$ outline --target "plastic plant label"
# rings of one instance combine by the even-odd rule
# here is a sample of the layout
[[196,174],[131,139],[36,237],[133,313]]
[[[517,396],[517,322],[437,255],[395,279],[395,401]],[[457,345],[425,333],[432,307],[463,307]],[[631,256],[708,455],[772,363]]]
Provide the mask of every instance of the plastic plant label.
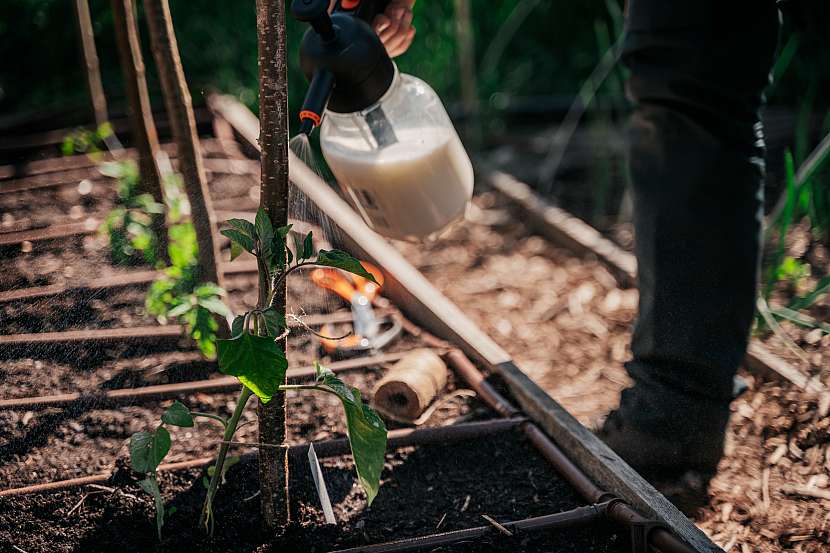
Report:
[[332,505],[330,500],[322,471],[312,442],[308,449],[308,457],[310,468],[317,493],[320,500],[324,515],[327,524],[336,524],[336,520],[333,511]]

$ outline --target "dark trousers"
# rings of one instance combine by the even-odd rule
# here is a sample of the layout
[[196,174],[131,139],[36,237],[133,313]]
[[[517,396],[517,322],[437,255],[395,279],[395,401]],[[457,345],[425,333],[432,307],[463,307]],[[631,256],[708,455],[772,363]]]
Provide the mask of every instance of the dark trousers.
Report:
[[630,0],[623,59],[631,74],[627,92],[635,104],[629,132],[629,163],[635,201],[635,229],[640,295],[639,313],[632,344],[634,359],[626,366],[636,385],[623,393],[620,410],[626,419],[650,432],[667,436],[722,433],[727,422],[735,372],[745,352],[754,310],[759,261],[764,165],[764,147],[759,112],[777,44],[778,14],[773,0]]

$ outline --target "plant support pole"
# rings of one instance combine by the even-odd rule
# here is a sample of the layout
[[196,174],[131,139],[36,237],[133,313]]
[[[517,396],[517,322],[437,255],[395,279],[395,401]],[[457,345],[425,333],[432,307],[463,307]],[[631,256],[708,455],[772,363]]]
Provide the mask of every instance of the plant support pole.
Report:
[[97,127],[99,127],[108,121],[107,104],[101,78],[99,61],[96,50],[93,28],[89,9],[88,0],[75,0],[77,21],[81,43],[84,66],[94,119]]
[[213,210],[192,107],[192,101],[182,66],[168,0],[144,0],[144,7],[150,35],[152,51],[156,62],[166,109],[177,149],[179,164],[191,210],[191,220],[195,229],[198,246],[199,279],[222,285],[221,276],[217,268],[220,249],[213,231]]
[[[149,96],[145,76],[145,67],[142,56],[136,19],[132,0],[112,0],[112,7],[119,57],[122,68],[130,122],[137,152],[142,192],[150,194],[157,202],[163,202],[162,179],[156,156],[160,149],[155,125],[153,120]],[[163,213],[154,217],[153,228],[159,240],[159,257],[167,259],[167,236]]]
[[[260,117],[261,173],[260,205],[268,215],[274,228],[284,227],[288,222],[288,135],[287,68],[285,25],[285,2],[281,0],[256,0],[258,48]],[[262,519],[267,530],[273,530],[290,521],[288,495],[288,453],[286,448],[259,448],[259,467]],[[283,444],[285,439],[285,393],[277,392],[267,404],[258,403],[259,443]],[[286,291],[284,281],[274,291],[273,305],[281,316],[285,315]],[[267,307],[269,285],[263,281],[261,268],[260,273],[259,308]],[[284,352],[286,343],[284,337],[279,343]]]

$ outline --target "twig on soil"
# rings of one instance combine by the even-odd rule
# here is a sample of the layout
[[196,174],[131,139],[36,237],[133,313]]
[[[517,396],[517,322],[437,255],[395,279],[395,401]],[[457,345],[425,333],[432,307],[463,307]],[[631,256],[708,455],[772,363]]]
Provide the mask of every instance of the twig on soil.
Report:
[[467,495],[464,502],[462,508],[461,506],[460,512],[465,512],[469,506],[471,498],[471,496]]
[[444,513],[435,528],[435,530],[441,529],[440,528],[443,524],[446,518],[447,514],[448,513]]
[[505,535],[510,537],[514,534],[487,514],[480,515],[499,531]]
[[100,490],[112,493],[113,493],[117,490],[114,488],[92,483],[90,484],[86,484],[90,487]]
[[15,545],[12,545],[12,548],[16,551],[20,553],[29,553]]
[[769,465],[774,465],[778,463],[783,457],[787,451],[787,444],[780,444],[776,449],[770,456],[767,461]]
[[770,498],[769,481],[770,475],[770,470],[768,467],[763,469],[762,474],[762,500],[764,512],[768,511],[770,507],[771,503]]
[[782,485],[780,489],[782,493],[789,495],[795,495],[819,499],[830,500],[830,490],[816,488],[799,485]]
[[77,510],[81,508],[87,497],[98,494],[105,493],[105,491],[115,491],[110,489],[105,490],[89,492],[83,495],[79,501],[72,508],[68,513],[67,511],[66,517],[68,517]]
[[290,446],[286,444],[274,444],[254,442],[228,441],[223,441],[219,443],[230,445],[240,446],[255,447],[260,447],[280,449],[288,449]]

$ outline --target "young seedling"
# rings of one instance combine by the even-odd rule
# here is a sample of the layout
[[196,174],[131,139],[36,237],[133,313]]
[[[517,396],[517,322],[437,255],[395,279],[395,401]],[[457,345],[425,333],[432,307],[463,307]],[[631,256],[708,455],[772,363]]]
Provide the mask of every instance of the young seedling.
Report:
[[213,282],[201,282],[199,278],[198,249],[194,228],[189,222],[171,226],[169,233],[169,245],[168,249],[171,265],[164,270],[164,274],[151,284],[145,302],[147,311],[158,319],[160,323],[165,324],[171,319],[177,319],[185,323],[188,332],[206,358],[212,359],[216,357],[216,335],[219,325],[214,315],[227,318],[231,313],[222,300],[226,292]]
[[156,202],[150,194],[140,193],[139,188],[140,177],[136,164],[130,160],[101,163],[99,170],[103,175],[116,179],[118,183],[116,207],[109,213],[99,229],[101,233],[108,237],[112,261],[119,266],[142,260],[153,266],[159,261],[159,239],[153,226],[153,218],[164,214],[164,205]]
[[[219,371],[237,377],[243,385],[233,413],[227,420],[217,415],[190,412],[177,402],[163,415],[161,424],[152,432],[140,432],[132,436],[130,449],[133,468],[148,475],[141,487],[153,495],[156,505],[157,527],[163,524],[164,513],[154,472],[170,448],[170,438],[164,424],[186,426],[193,416],[206,416],[219,421],[224,429],[219,451],[209,477],[208,488],[199,525],[212,534],[214,525],[213,508],[216,494],[225,476],[230,458],[227,454],[245,407],[251,396],[256,395],[263,404],[287,390],[308,390],[332,394],[339,398],[344,408],[348,436],[359,482],[364,489],[370,504],[378,493],[380,476],[383,466],[387,435],[385,424],[375,411],[363,402],[359,390],[349,387],[332,372],[315,363],[316,377],[312,384],[284,385],[288,363],[285,353],[277,343],[289,332],[284,318],[274,307],[275,291],[280,289],[288,275],[303,267],[312,266],[334,267],[376,281],[354,257],[340,250],[314,250],[312,233],[308,233],[292,250],[286,245],[291,226],[274,228],[264,210],[260,209],[253,224],[240,218],[227,221],[230,228],[221,232],[231,240],[232,260],[246,250],[256,257],[260,271],[260,282],[264,284],[265,306],[247,312],[234,318],[231,338],[217,341]],[[263,444],[280,447],[284,444]]]

